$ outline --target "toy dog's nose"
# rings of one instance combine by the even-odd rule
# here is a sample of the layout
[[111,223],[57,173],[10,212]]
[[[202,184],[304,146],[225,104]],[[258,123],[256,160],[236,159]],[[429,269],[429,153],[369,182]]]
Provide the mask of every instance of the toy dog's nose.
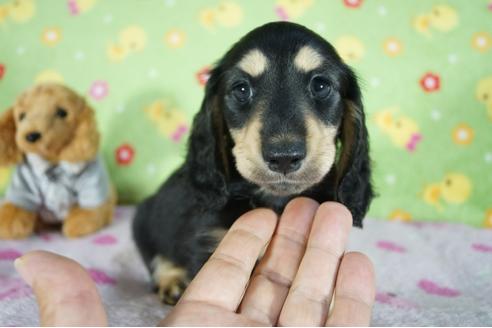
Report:
[[286,146],[286,145],[280,146],[282,147],[274,146],[266,147],[263,152],[263,157],[270,170],[281,173],[286,174],[298,170],[301,166],[303,160],[306,156],[306,149],[303,143],[295,143]]
[[32,133],[28,133],[25,137],[28,142],[33,143],[34,143],[40,139],[41,139],[41,133],[37,132],[30,132]]

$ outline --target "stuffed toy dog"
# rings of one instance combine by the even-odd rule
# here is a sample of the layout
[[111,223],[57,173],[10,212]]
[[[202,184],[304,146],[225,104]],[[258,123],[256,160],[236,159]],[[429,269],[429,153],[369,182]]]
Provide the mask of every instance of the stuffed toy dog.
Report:
[[98,154],[99,138],[94,112],[79,95],[65,86],[54,84],[40,84],[22,94],[13,106],[0,116],[0,166],[17,165],[7,190],[5,201],[0,207],[0,238],[7,239],[25,238],[32,234],[38,220],[51,223],[61,222],[63,234],[68,237],[79,237],[93,232],[110,223],[116,198],[102,160]]

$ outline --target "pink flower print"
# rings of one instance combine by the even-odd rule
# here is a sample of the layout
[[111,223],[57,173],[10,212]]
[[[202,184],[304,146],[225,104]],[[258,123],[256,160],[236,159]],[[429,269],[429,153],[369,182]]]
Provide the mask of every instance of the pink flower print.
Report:
[[21,256],[22,256],[22,253],[14,249],[0,249],[0,260],[5,260],[12,261]]
[[210,67],[206,66],[196,73],[196,78],[198,82],[201,86],[205,86],[207,82],[210,77],[211,73],[211,71]]
[[406,248],[390,241],[389,241],[382,240],[377,242],[377,247],[385,250],[393,252],[402,253],[406,252]]
[[116,280],[108,275],[104,272],[100,270],[94,268],[90,268],[87,270],[93,281],[97,284],[103,284],[114,285],[116,284]]
[[135,155],[135,151],[133,147],[131,145],[127,144],[123,144],[116,149],[115,154],[116,160],[119,166],[120,165],[129,165],[131,164],[133,160]]
[[418,287],[424,291],[428,294],[440,296],[445,297],[455,297],[461,295],[460,291],[459,291],[455,289],[444,287],[439,286],[438,284],[432,281],[424,279],[423,279],[418,282]]
[[434,74],[434,73],[429,72],[422,76],[422,77],[419,82],[423,90],[428,93],[438,91],[440,88],[440,77],[438,74]]
[[2,79],[5,74],[6,68],[6,66],[5,65],[0,63],[0,80]]
[[357,8],[361,6],[363,1],[364,0],[343,0],[345,6],[349,8]]
[[90,88],[89,93],[89,94],[94,100],[99,101],[104,99],[109,93],[109,86],[107,82],[102,80],[98,80],[93,82]]
[[93,244],[102,245],[111,245],[116,244],[118,240],[117,239],[116,237],[110,234],[106,234],[102,235],[95,237],[92,241]]

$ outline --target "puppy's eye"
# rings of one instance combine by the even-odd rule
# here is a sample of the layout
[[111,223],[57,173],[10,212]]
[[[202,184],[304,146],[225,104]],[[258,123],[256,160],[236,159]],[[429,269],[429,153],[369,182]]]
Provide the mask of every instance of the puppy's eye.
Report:
[[313,95],[316,99],[321,100],[326,98],[330,95],[331,91],[331,86],[330,86],[328,81],[325,79],[321,77],[317,76],[312,79],[310,88]]
[[56,111],[56,116],[63,119],[64,118],[68,115],[67,111],[64,108],[58,107]]
[[240,82],[234,86],[232,90],[232,94],[238,102],[243,103],[247,102],[251,97],[252,95],[252,91],[249,85],[245,82]]
[[19,116],[18,120],[21,121],[25,118],[26,114],[25,113],[21,113]]

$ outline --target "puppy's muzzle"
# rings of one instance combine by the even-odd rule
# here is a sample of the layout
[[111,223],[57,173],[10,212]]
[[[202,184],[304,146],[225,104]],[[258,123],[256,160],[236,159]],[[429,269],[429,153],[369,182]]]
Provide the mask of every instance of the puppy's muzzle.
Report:
[[270,170],[276,172],[286,175],[289,173],[297,171],[301,167],[302,163],[306,156],[306,148],[304,143],[300,142],[292,142],[290,143],[278,143],[265,145],[262,150],[262,155],[265,162]]
[[37,132],[31,132],[27,134],[26,133],[25,139],[30,143],[34,143],[41,139],[42,136],[41,133]]

